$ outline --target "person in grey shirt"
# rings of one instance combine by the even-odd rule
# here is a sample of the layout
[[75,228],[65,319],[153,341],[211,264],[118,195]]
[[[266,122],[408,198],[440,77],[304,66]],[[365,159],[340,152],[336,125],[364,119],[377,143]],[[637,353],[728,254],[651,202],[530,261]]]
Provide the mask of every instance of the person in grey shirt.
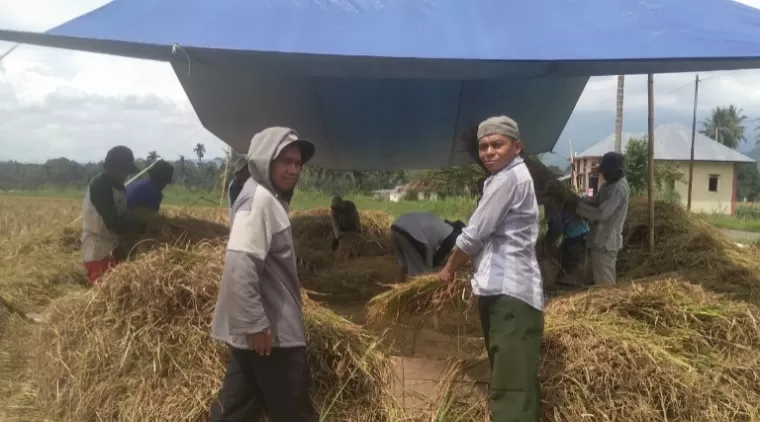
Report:
[[484,184],[483,194],[466,227],[456,241],[456,246],[438,276],[443,284],[453,283],[455,272],[472,258],[474,273],[470,284],[477,300],[491,371],[489,400],[492,421],[538,422],[541,414],[541,399],[538,373],[543,332],[543,311],[544,303],[543,284],[535,249],[539,231],[539,210],[532,177],[522,157],[522,143],[517,123],[509,117],[500,116],[487,119],[479,125],[474,142],[481,162],[489,174]]
[[224,269],[211,326],[211,337],[229,346],[230,357],[222,387],[210,410],[212,422],[258,420],[264,411],[272,422],[313,422],[318,419],[309,395],[309,371],[299,278],[291,226],[288,214],[289,203],[303,166],[314,155],[315,147],[289,128],[276,127],[266,129],[253,137],[247,156],[251,177],[246,180],[237,198],[232,203],[229,240],[226,248]]
[[439,267],[444,261],[454,246],[457,237],[460,233],[465,224],[460,221],[451,222],[447,220],[442,220],[429,212],[411,212],[400,215],[391,225],[391,238],[400,267],[399,281],[404,282],[407,276],[415,276],[432,272],[434,268]]
[[623,247],[622,233],[627,214],[630,192],[628,183],[625,176],[625,160],[622,154],[615,152],[609,152],[603,156],[598,169],[604,179],[604,183],[590,203],[580,201],[575,212],[580,216],[592,222],[589,246],[592,276],[594,284],[601,285],[607,285],[616,283],[616,263],[618,251]]

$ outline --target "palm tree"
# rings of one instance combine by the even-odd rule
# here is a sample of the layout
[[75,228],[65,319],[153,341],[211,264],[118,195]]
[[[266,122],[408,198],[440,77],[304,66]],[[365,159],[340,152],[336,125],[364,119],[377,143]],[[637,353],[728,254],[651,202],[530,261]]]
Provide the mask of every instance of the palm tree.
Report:
[[726,107],[717,107],[713,109],[711,117],[702,122],[702,128],[701,133],[730,148],[736,149],[741,141],[746,140],[745,131],[745,122],[747,118],[743,113],[743,109],[739,109],[732,105]]
[[205,154],[205,148],[204,144],[200,143],[197,143],[193,151],[195,152],[198,158],[199,163],[201,162]]
[[150,151],[146,159],[147,163],[150,164],[154,162],[158,159],[158,155],[157,151]]
[[[756,147],[760,147],[760,125],[758,125],[755,129],[755,141]],[[755,121],[759,123],[757,124],[760,124],[760,117],[758,118],[756,118]]]

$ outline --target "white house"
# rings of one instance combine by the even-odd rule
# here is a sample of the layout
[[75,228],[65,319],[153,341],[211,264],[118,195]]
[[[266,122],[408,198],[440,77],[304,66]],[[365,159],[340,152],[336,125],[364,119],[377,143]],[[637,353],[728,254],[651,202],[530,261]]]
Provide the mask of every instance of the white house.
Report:
[[[733,214],[735,209],[737,164],[744,163],[754,163],[754,160],[697,132],[695,139],[692,197],[692,210],[697,212]],[[674,163],[683,176],[681,181],[677,182],[675,188],[685,206],[688,198],[688,182],[692,132],[690,127],[677,124],[667,124],[656,127],[654,135],[654,160]],[[576,156],[573,163],[579,189],[596,190],[599,181],[594,173],[603,154],[614,150],[614,133]],[[645,137],[647,133],[622,133],[622,148],[624,152],[630,138],[640,139]]]
[[374,192],[374,197],[386,199],[392,202],[398,202],[402,200],[421,200],[436,201],[442,198],[442,194],[436,189],[438,183],[427,181],[414,181],[403,185],[400,185],[392,189],[380,190]]

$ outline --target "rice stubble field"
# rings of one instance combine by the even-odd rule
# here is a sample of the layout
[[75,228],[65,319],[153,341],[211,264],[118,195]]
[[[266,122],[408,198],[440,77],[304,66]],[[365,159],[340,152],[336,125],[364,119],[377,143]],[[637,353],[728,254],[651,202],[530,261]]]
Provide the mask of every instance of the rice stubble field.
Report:
[[[135,240],[132,258],[107,276],[99,288],[86,289],[77,250],[80,200],[1,196],[0,201],[0,299],[0,421],[206,421],[208,407],[221,381],[226,357],[225,349],[209,338],[208,328],[223,264],[226,211],[212,207],[168,206],[143,239]],[[760,263],[755,251],[738,248],[708,223],[670,204],[657,203],[657,253],[646,252],[646,202],[632,201],[619,263],[620,282],[617,286],[550,293],[542,355],[543,421],[760,421],[760,329],[757,322],[760,317]],[[398,285],[387,232],[393,216],[404,210],[404,203],[384,207],[382,201],[359,201],[365,233],[350,238],[334,253],[329,252],[328,198],[311,198],[308,206],[296,207],[291,216],[304,294],[314,397],[323,421],[487,421],[487,400],[464,386],[461,368],[484,360],[482,336],[463,272],[452,289],[443,289],[430,277],[423,276]],[[430,402],[413,410],[406,409],[393,390],[394,356],[435,359],[450,368]],[[472,206],[463,200],[455,205],[437,204],[444,213],[466,215]],[[30,311],[43,316],[41,324],[28,319]]]

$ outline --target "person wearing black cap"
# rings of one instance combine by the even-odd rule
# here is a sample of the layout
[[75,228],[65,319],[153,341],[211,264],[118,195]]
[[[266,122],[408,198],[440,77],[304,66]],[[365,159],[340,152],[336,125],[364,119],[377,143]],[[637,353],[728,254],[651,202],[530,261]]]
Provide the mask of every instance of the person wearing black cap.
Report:
[[232,207],[236,199],[240,193],[246,181],[250,176],[248,165],[248,161],[244,158],[236,160],[233,170],[233,179],[228,188],[228,194],[230,207]]
[[151,167],[147,171],[148,175],[148,179],[135,182],[126,187],[127,199],[127,208],[141,208],[156,212],[158,212],[163,198],[163,189],[172,181],[174,169],[172,165],[163,160],[159,160]]
[[142,230],[144,224],[140,221],[126,217],[127,201],[124,184],[128,176],[138,171],[134,161],[134,155],[130,149],[124,146],[117,146],[108,151],[103,166],[104,171],[91,180],[83,202],[82,217],[82,226],[81,253],[88,280],[91,285],[96,283],[102,275],[124,258],[117,253],[120,239],[120,235],[138,232]]
[[576,211],[578,215],[592,222],[589,248],[592,274],[594,284],[603,285],[616,283],[616,267],[617,253],[622,247],[622,231],[627,214],[630,192],[628,183],[625,177],[625,163],[623,154],[615,152],[609,152],[602,157],[598,170],[604,179],[604,183],[591,203],[579,202]]

